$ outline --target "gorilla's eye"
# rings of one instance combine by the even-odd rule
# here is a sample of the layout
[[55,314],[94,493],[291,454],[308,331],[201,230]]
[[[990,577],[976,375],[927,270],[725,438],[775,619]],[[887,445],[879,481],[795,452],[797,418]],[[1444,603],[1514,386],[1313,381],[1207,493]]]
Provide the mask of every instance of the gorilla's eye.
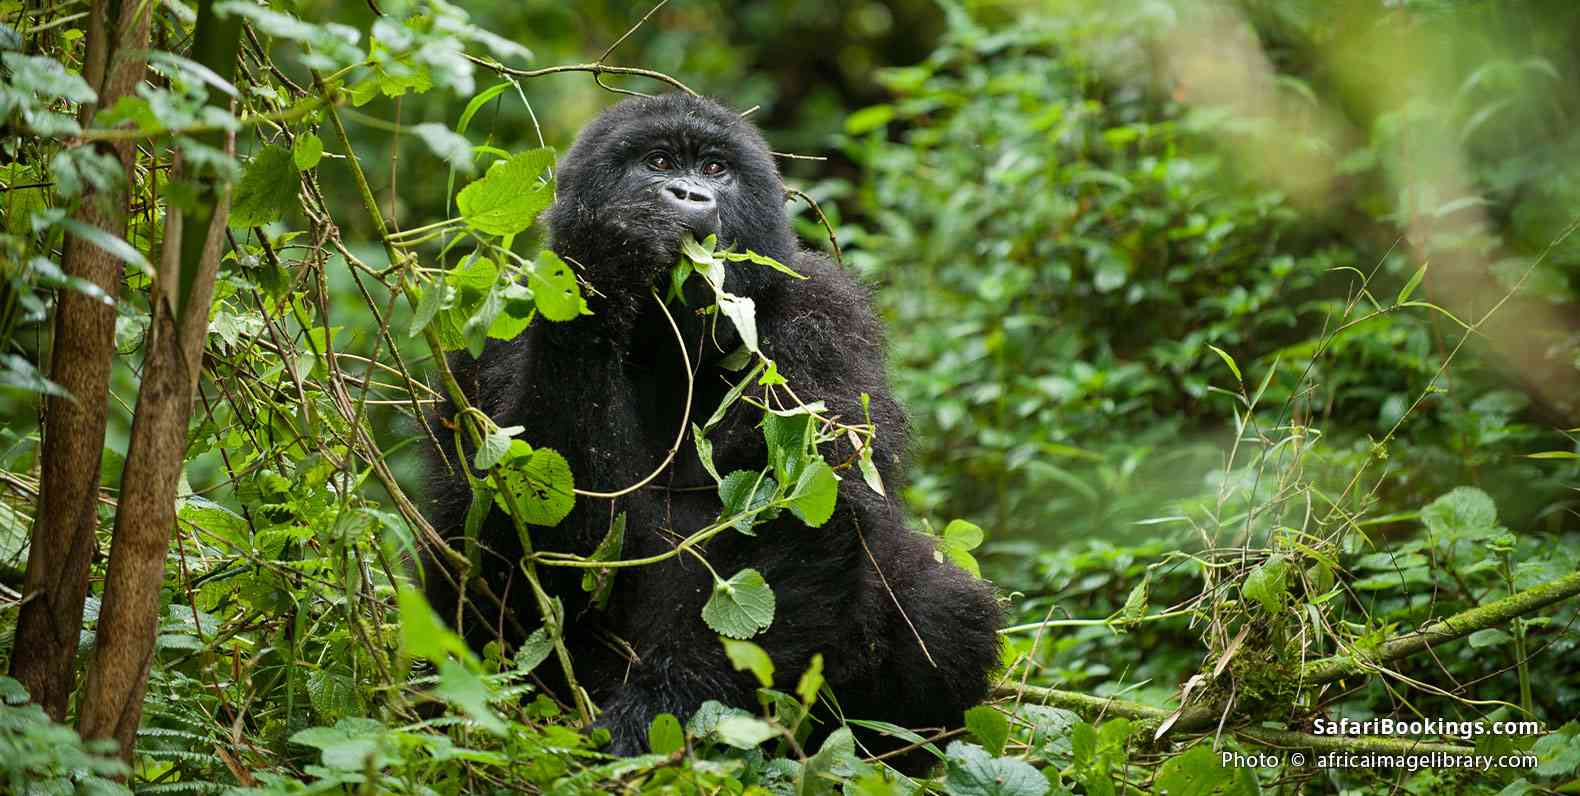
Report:
[[662,153],[654,153],[648,157],[646,162],[649,167],[659,171],[669,171],[674,168],[674,164],[670,157]]
[[711,161],[703,166],[702,173],[708,176],[719,176],[726,172],[727,168],[726,164],[720,161]]

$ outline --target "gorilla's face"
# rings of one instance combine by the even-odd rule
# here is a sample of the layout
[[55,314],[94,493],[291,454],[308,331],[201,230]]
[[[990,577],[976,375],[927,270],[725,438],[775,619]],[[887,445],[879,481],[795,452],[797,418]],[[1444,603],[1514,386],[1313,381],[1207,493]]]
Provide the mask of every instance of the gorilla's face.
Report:
[[592,276],[613,277],[614,281],[649,284],[677,262],[681,237],[689,232],[699,240],[717,234],[720,246],[751,250],[786,261],[794,255],[793,240],[783,208],[784,188],[769,150],[754,127],[715,102],[684,94],[626,100],[603,114],[584,130],[559,167],[557,200],[548,220],[555,250],[580,262]]

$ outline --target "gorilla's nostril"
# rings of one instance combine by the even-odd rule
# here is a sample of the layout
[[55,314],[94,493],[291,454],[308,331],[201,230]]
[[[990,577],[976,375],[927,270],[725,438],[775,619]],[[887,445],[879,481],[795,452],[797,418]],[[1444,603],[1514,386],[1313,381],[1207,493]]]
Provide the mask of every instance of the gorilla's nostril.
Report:
[[672,198],[681,202],[708,205],[714,202],[713,194],[705,189],[683,182],[670,183],[666,188]]

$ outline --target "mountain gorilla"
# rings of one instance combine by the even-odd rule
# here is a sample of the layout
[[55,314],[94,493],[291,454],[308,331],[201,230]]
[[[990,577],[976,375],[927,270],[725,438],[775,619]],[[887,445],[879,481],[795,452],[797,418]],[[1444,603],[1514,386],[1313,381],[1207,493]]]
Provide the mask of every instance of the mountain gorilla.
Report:
[[[618,491],[650,474],[667,455],[680,424],[704,423],[740,372],[727,372],[719,363],[740,341],[728,320],[693,311],[712,301],[706,294],[673,309],[696,371],[692,414],[683,418],[688,384],[677,337],[653,295],[666,287],[684,233],[775,258],[809,278],[801,281],[755,263],[730,264],[725,289],[754,300],[762,347],[799,398],[851,423],[863,423],[860,395],[867,394],[877,434],[875,461],[889,496],[904,488],[907,421],[886,385],[882,333],[864,288],[826,257],[798,249],[784,210],[784,188],[768,147],[753,126],[713,101],[682,95],[623,100],[587,127],[558,167],[558,198],[548,214],[552,249],[579,271],[592,313],[564,323],[536,321],[514,341],[490,341],[480,358],[456,357],[456,372],[470,400],[502,426],[524,425],[523,439],[564,454],[581,489]],[[791,690],[815,653],[823,654],[825,677],[845,715],[920,728],[960,724],[963,710],[982,700],[998,656],[999,609],[990,585],[943,561],[930,537],[907,529],[895,499],[875,493],[852,468],[843,468],[835,514],[819,528],[808,527],[787,512],[748,535],[731,532],[714,537],[700,552],[723,577],[750,566],[763,574],[778,599],[773,624],[754,640],[773,658],[776,689]],[[617,754],[641,753],[651,720],[662,711],[685,718],[708,698],[756,711],[755,678],[734,669],[699,613],[712,592],[712,575],[692,554],[682,554],[652,565],[616,570],[609,602],[599,610],[580,586],[584,569],[539,566],[546,590],[565,604],[565,633],[578,678],[599,708]],[[720,516],[719,493],[695,453],[689,434],[680,454],[653,483],[612,500],[581,497],[559,526],[532,528],[536,549],[589,555],[622,511],[627,517],[622,559],[657,555]],[[482,574],[515,622],[472,598],[461,630],[474,647],[498,636],[513,644],[540,622],[534,599],[518,570],[522,549],[510,520],[495,508],[481,529]],[[767,466],[760,408],[739,400],[709,436],[719,473]],[[435,461],[433,524],[458,546],[471,493],[454,456]],[[443,616],[455,618],[457,597],[444,575],[428,572],[429,598]],[[552,659],[536,670],[547,688],[568,699]],[[830,464],[851,463],[853,450],[845,444],[823,446]]]

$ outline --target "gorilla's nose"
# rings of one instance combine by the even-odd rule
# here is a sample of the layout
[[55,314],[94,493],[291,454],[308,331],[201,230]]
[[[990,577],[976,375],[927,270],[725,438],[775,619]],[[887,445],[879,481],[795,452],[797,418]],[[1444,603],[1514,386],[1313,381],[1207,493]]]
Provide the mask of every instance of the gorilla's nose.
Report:
[[714,193],[709,187],[690,179],[680,178],[671,181],[665,185],[662,196],[672,210],[677,213],[683,224],[699,239],[719,232],[719,212]]

